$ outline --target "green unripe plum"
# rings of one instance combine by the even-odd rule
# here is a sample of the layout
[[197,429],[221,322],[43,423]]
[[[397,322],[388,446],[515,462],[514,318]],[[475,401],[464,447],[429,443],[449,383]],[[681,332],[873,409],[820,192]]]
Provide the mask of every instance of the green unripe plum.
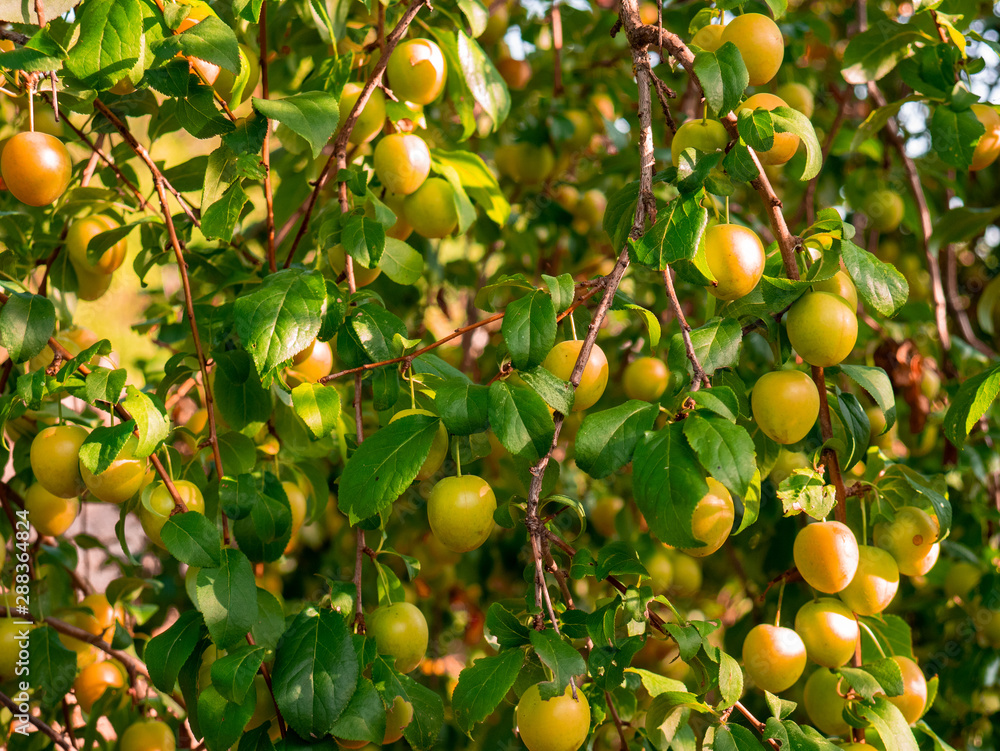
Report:
[[782,370],[767,373],[759,378],[752,391],[751,403],[754,419],[765,434],[779,444],[790,444],[799,442],[808,434],[818,418],[820,402],[817,387],[810,376],[800,371]]
[[995,649],[1000,649],[1000,612],[981,610],[977,612],[977,620],[976,624],[980,643],[985,646]]
[[751,86],[758,86],[768,83],[778,71],[784,56],[784,42],[780,30],[773,20],[766,16],[758,13],[746,13],[736,17],[726,25],[721,37],[722,43],[731,42],[738,48],[746,66]]
[[708,228],[704,236],[705,253],[708,266],[718,284],[709,288],[710,293],[719,299],[730,301],[743,297],[755,288],[763,273],[765,258],[764,248],[758,236],[748,228],[731,224],[719,224]]
[[412,39],[399,44],[390,56],[386,70],[392,90],[398,99],[419,104],[429,104],[438,98],[445,86],[447,68],[442,51],[436,43],[427,39]]
[[789,340],[794,349],[805,362],[818,367],[829,367],[840,363],[850,354],[857,340],[858,326],[856,313],[842,297],[828,292],[807,292],[795,302],[786,315],[786,329]]
[[616,535],[616,519],[619,513],[624,507],[624,500],[615,496],[602,496],[596,502],[594,507],[589,516],[590,526],[598,531],[603,537],[610,538]]
[[872,192],[868,197],[865,203],[865,212],[869,219],[869,226],[881,233],[887,233],[895,231],[899,226],[903,218],[904,212],[904,204],[900,195],[894,191],[886,189],[880,189]]
[[259,673],[254,676],[253,684],[256,691],[256,699],[252,716],[245,726],[244,730],[249,731],[273,719],[277,716],[276,708],[270,691],[262,674]]
[[899,585],[899,570],[895,561],[889,553],[877,547],[863,545],[859,547],[859,561],[857,571],[848,586],[839,592],[840,597],[857,615],[875,615],[885,610],[894,597]]
[[[366,286],[374,281],[380,275],[382,270],[378,267],[371,269],[364,267],[355,259],[352,265],[356,287],[359,288]],[[334,273],[338,276],[344,272],[346,264],[346,251],[343,245],[338,243],[327,250],[327,258]]]
[[777,694],[789,688],[801,677],[806,665],[806,649],[801,638],[794,630],[769,624],[759,624],[750,630],[743,643],[742,654],[745,670],[759,688]]
[[[786,163],[794,156],[799,144],[799,137],[792,133],[775,131],[772,147],[766,151],[756,153],[762,165],[780,165]],[[753,111],[757,109],[771,111],[779,107],[788,107],[787,103],[779,97],[768,93],[758,93],[750,97],[737,108],[736,113],[745,110]]]
[[132,435],[121,450],[118,456],[104,472],[98,475],[92,473],[80,461],[80,472],[87,487],[95,497],[108,503],[121,504],[131,498],[142,486],[146,471],[146,459],[136,457],[135,453],[138,447],[138,439]]
[[970,106],[979,121],[984,126],[985,132],[980,138],[975,149],[969,171],[977,171],[985,168],[992,164],[1000,154],[1000,116],[994,108],[983,104],[974,104]]
[[971,591],[977,587],[982,577],[982,571],[977,565],[964,561],[956,561],[950,567],[945,577],[944,588],[946,596],[950,599],[957,597],[961,599],[966,599]]
[[153,720],[140,720],[129,726],[122,735],[119,741],[119,751],[176,751],[176,742],[173,732],[167,724],[161,721]]
[[701,563],[690,555],[678,554],[672,558],[673,574],[673,579],[670,590],[673,595],[684,598],[694,597],[701,589],[703,578]]
[[848,273],[843,270],[839,270],[834,276],[829,279],[813,284],[811,288],[815,291],[820,291],[832,293],[844,298],[852,310],[857,310],[858,302],[858,298],[856,286]]
[[697,504],[692,517],[692,531],[695,538],[705,543],[703,547],[689,548],[680,548],[681,551],[695,557],[705,557],[717,551],[723,545],[730,535],[735,517],[735,507],[731,494],[722,484],[710,476],[706,481],[708,485],[708,492]]
[[[161,483],[156,486],[149,495],[148,504],[144,503],[139,510],[140,521],[143,529],[150,541],[160,548],[166,549],[161,537],[162,528],[170,517],[175,505],[172,497],[166,485]],[[173,483],[189,512],[205,513],[205,504],[203,496],[199,488],[192,481],[178,480]]]
[[912,725],[918,721],[922,715],[927,701],[927,683],[922,671],[915,661],[904,656],[894,655],[890,658],[899,666],[903,677],[904,693],[899,696],[887,696],[888,700],[898,708],[908,724]]
[[78,497],[85,487],[79,468],[79,449],[90,433],[86,428],[75,425],[64,425],[45,428],[36,435],[32,442],[30,453],[30,464],[37,481],[47,490],[54,495],[65,498]]
[[404,196],[415,192],[429,175],[431,166],[431,157],[429,149],[425,141],[417,135],[402,133],[395,133],[386,136],[376,145],[373,157],[374,170],[379,180],[388,191]]
[[799,83],[791,82],[779,86],[776,92],[777,96],[784,100],[790,107],[800,112],[811,119],[814,112],[815,102],[813,93],[806,85]]
[[793,545],[793,556],[796,567],[808,585],[821,592],[833,594],[844,590],[856,576],[860,560],[860,548],[851,529],[839,521],[809,523],[798,532]]
[[723,42],[722,38],[724,32],[725,26],[720,24],[710,24],[698,30],[691,40],[691,45],[710,52],[716,52]]
[[586,234],[601,227],[607,205],[607,198],[601,190],[592,189],[584,192],[576,203],[573,212],[574,216],[573,229],[581,234]]
[[[385,97],[381,89],[376,87],[373,91],[357,119],[348,141],[356,146],[365,143],[375,138],[382,129],[386,118]],[[356,83],[348,83],[344,87],[339,107],[341,123],[345,122],[363,90],[363,86]]]
[[940,394],[941,388],[941,378],[938,372],[925,364],[922,374],[920,388],[921,386],[921,392],[928,400],[933,401],[937,399]]
[[[239,44],[241,68],[239,76],[224,68],[220,68],[219,73],[212,85],[216,92],[232,107],[237,106],[248,100],[256,88],[260,77],[260,68],[259,55],[247,45]],[[234,90],[238,85],[242,86],[237,97]]]
[[808,657],[813,661],[825,667],[836,668],[845,664],[853,657],[859,634],[859,626],[852,611],[837,598],[820,598],[802,606],[797,613],[795,619],[795,630],[803,640]]
[[561,114],[573,124],[573,134],[561,142],[568,148],[575,151],[586,148],[589,145],[594,132],[593,120],[588,113],[582,110],[572,109]]
[[[585,410],[594,405],[604,393],[608,380],[609,368],[607,359],[602,349],[595,343],[592,347],[588,360],[584,368],[579,385],[576,390],[572,408],[574,412]],[[583,340],[566,340],[555,345],[541,364],[559,379],[569,381],[584,344]]]
[[[0,683],[6,682],[15,678],[18,663],[22,647],[27,655],[28,642],[19,640],[23,634],[27,634],[33,629],[35,625],[17,625],[14,618],[6,617],[0,617]],[[13,596],[5,596],[0,602],[5,607],[12,607]]]
[[666,365],[661,359],[653,357],[641,357],[626,365],[622,379],[623,388],[626,395],[629,399],[633,399],[653,402],[659,400],[665,391],[669,380],[669,371]]
[[673,566],[666,548],[661,546],[655,549],[651,555],[643,562],[650,577],[650,581],[654,594],[664,593],[668,591],[673,582]]
[[431,531],[442,545],[452,551],[462,553],[477,549],[488,539],[494,528],[494,513],[497,507],[495,495],[489,484],[481,478],[473,475],[464,475],[460,477],[446,477],[434,486],[428,499],[427,512]]
[[685,149],[692,148],[701,153],[712,153],[724,149],[729,141],[729,136],[725,128],[718,120],[710,119],[693,119],[682,124],[677,130],[671,143],[671,154],[674,167],[679,165],[681,155]]
[[850,732],[850,727],[843,717],[843,712],[848,702],[840,693],[846,694],[849,687],[844,683],[838,692],[841,677],[822,666],[810,676],[805,685],[803,700],[806,712],[815,727],[826,735],[844,735]]
[[476,40],[483,46],[488,46],[494,44],[504,36],[507,30],[509,23],[509,10],[506,2],[494,7],[491,5],[490,10],[489,18],[483,32]]
[[452,233],[458,225],[458,215],[454,191],[450,184],[442,178],[433,177],[425,180],[419,188],[404,199],[403,210],[407,221],[417,233],[427,238],[442,238]]
[[39,535],[50,536],[57,536],[63,534],[74,522],[79,512],[79,499],[75,497],[71,498],[65,498],[52,494],[42,485],[36,482],[30,486],[24,495],[24,508],[28,512],[31,524]]
[[529,751],[577,751],[585,742],[589,731],[591,714],[589,704],[583,692],[578,688],[575,701],[572,695],[572,687],[567,685],[563,695],[554,697],[546,701],[541,699],[539,688],[537,684],[528,688],[522,695],[516,709],[517,728],[521,739]]
[[808,456],[802,452],[792,452],[782,448],[779,453],[774,465],[771,470],[769,477],[775,484],[779,484],[793,473],[794,469],[803,469],[810,468],[812,464]]
[[555,167],[555,155],[548,143],[539,145],[525,142],[512,144],[508,149],[499,152],[497,156],[498,162],[502,159],[506,163],[503,170],[514,179],[527,185],[539,185],[549,178]]
[[[449,436],[443,422],[439,422],[438,428],[432,442],[430,451],[416,477],[420,481],[430,478],[440,469],[449,451]],[[432,412],[421,409],[404,409],[393,415],[390,423],[409,415],[422,415],[436,417]]]
[[368,632],[375,640],[378,653],[395,659],[395,668],[402,673],[409,673],[417,667],[425,655],[428,643],[428,629],[425,617],[419,609],[410,603],[401,602],[377,608],[370,616]]

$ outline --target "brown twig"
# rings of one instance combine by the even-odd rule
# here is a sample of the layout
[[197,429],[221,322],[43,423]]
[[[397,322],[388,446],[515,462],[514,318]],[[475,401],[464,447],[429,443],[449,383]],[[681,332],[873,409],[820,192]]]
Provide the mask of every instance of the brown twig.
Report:
[[711,386],[711,382],[701,365],[695,352],[690,334],[691,326],[687,321],[679,302],[673,282],[671,270],[666,269],[661,272],[667,292],[674,314],[680,325],[683,340],[687,357],[691,364],[693,373],[691,391],[697,391],[703,386],[707,388]]
[[622,721],[613,702],[612,697],[609,691],[604,690],[605,700],[607,704],[613,721],[618,733],[621,745],[620,748],[625,751],[629,746]]
[[[832,95],[837,102],[838,106],[836,114],[822,147],[822,161],[825,165],[836,136],[845,118],[848,97],[840,92],[837,88],[831,85],[830,90]],[[799,208],[793,220],[793,224],[797,226],[805,217],[806,226],[811,226],[815,220],[815,205],[814,200],[819,178],[819,173],[808,182]]]
[[284,268],[288,268],[302,239],[305,234],[320,193],[328,181],[332,168],[336,163],[338,170],[346,168],[346,149],[349,138],[359,117],[375,88],[380,85],[390,56],[418,12],[425,6],[430,6],[429,0],[416,0],[406,11],[386,40],[386,46],[348,116],[340,126],[334,139],[333,151],[323,168],[318,178],[314,189],[307,200],[300,225],[285,261]]
[[0,691],[0,704],[5,707],[15,716],[13,722],[19,717],[26,716],[27,720],[39,730],[49,737],[58,745],[68,751],[75,751],[75,747],[71,745],[50,726],[42,720],[28,712],[22,714],[16,704],[5,694]]
[[[273,195],[270,165],[270,136],[271,130],[270,121],[265,118],[266,126],[262,150],[262,157],[264,172],[264,187],[267,217],[266,215],[267,260],[269,270],[273,273],[277,270],[276,261],[275,230]],[[267,13],[266,3],[262,3],[259,18],[259,35],[260,57],[259,62],[261,73],[262,98],[266,100],[269,96],[269,81],[267,49]]]

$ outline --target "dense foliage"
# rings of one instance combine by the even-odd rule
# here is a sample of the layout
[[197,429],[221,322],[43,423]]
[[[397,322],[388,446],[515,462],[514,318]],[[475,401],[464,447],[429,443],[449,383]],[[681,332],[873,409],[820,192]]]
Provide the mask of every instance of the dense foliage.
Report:
[[[0,414],[9,455],[0,497],[0,730],[9,749],[141,749],[468,748],[827,751],[862,742],[890,751],[997,749],[1000,705],[1000,458],[997,253],[1000,116],[993,105],[1000,41],[993,6],[964,0],[885,3],[778,0],[535,2],[324,0],[37,0],[0,3],[3,132],[0,205]],[[111,511],[115,530],[82,527],[81,507]]]

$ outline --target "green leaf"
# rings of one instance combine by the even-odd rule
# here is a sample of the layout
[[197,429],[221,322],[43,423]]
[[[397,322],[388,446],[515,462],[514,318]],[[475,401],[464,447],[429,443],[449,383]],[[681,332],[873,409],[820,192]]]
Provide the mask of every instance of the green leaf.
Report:
[[738,397],[732,389],[726,386],[713,386],[713,388],[689,393],[688,396],[701,410],[705,410],[734,422],[740,416],[740,409]]
[[439,426],[439,418],[431,416],[415,414],[405,416],[386,425],[366,439],[349,459],[339,480],[339,511],[349,514],[352,525],[389,507],[412,483],[427,457]]
[[744,428],[718,416],[693,414],[683,421],[684,435],[697,455],[700,462],[708,474],[720,482],[735,496],[744,497],[756,471],[755,451],[752,439]]
[[642,401],[631,400],[621,405],[587,415],[580,426],[576,439],[575,460],[578,467],[595,479],[601,479],[615,473],[631,460],[637,444],[647,431],[651,430],[658,414],[658,406]]
[[719,661],[719,689],[722,700],[719,706],[724,709],[734,705],[743,694],[743,671],[735,658],[720,649],[718,653]]
[[292,389],[292,399],[295,412],[305,423],[313,437],[317,439],[326,437],[335,430],[341,419],[341,400],[339,392],[331,385],[324,385],[316,383],[304,383]]
[[130,384],[125,391],[127,395],[122,405],[128,410],[135,422],[135,427],[138,434],[138,444],[135,451],[135,457],[144,458],[154,453],[170,435],[171,425],[160,403],[158,398],[152,397],[140,391]]
[[723,160],[723,167],[734,182],[748,182],[756,178],[759,173],[747,146],[741,143],[735,143]]
[[513,649],[491,656],[481,657],[462,670],[452,697],[452,707],[456,723],[463,732],[470,734],[473,727],[493,714],[515,682],[523,664],[525,653],[519,649]]
[[[37,700],[41,688],[41,705],[50,708],[57,706],[66,695],[75,678],[77,669],[77,654],[63,645],[59,635],[52,627],[43,625],[32,629],[28,635],[28,664],[30,672],[32,701]],[[18,641],[7,640],[7,645],[17,645]],[[8,656],[16,660],[17,654]],[[20,629],[15,625],[15,634]]]
[[[711,375],[718,369],[734,366],[738,360],[742,336],[742,330],[737,319],[714,317],[701,326],[691,331],[692,344],[696,355],[706,374]],[[671,351],[677,342],[683,344],[678,333],[671,339]]]
[[844,52],[842,75],[849,84],[863,85],[870,81],[878,81],[893,69],[903,59],[911,55],[911,45],[918,41],[931,41],[927,36],[912,25],[903,25],[886,19],[880,21],[867,30],[853,36]]
[[524,387],[512,386],[503,381],[496,381],[489,386],[488,401],[489,422],[499,441],[511,453],[534,462],[550,450],[554,434],[554,422],[543,399],[532,390]]
[[94,367],[90,374],[86,376],[85,383],[86,400],[92,404],[103,402],[115,404],[119,401],[121,393],[127,382],[127,371],[123,368],[113,370],[103,367]]
[[255,701],[247,701],[243,705],[228,701],[214,685],[209,685],[199,691],[197,698],[197,711],[200,729],[204,734],[205,745],[208,751],[226,751],[239,740],[254,711]]
[[295,94],[280,100],[252,98],[253,108],[262,115],[271,120],[276,120],[307,141],[312,151],[312,159],[318,159],[323,148],[337,129],[340,117],[338,97],[323,91],[309,91]]
[[701,51],[695,56],[694,71],[701,84],[708,106],[717,116],[722,117],[732,110],[739,102],[749,82],[749,76],[741,54],[736,46],[731,42],[727,42],[714,52]]
[[222,239],[227,240],[232,238],[244,207],[250,199],[237,180],[225,190],[220,197],[205,208],[202,218],[201,232],[209,239]]
[[716,730],[713,747],[713,751],[763,751],[764,747],[748,728],[734,723],[723,726],[719,726]]
[[274,475],[268,472],[262,477],[262,487],[258,487],[248,515],[235,523],[233,527],[234,536],[242,551],[254,562],[269,562],[277,560],[282,554],[290,538],[292,521],[290,506],[282,485]]
[[346,251],[365,268],[373,268],[377,266],[381,258],[386,243],[385,229],[382,224],[375,220],[362,214],[352,214],[347,220],[342,230],[341,239]]
[[435,402],[437,410],[449,433],[453,435],[465,436],[485,431],[488,427],[488,386],[473,384],[463,379],[448,379],[436,389]]
[[399,285],[412,285],[422,278],[424,271],[424,263],[423,256],[408,244],[395,238],[386,237],[384,249],[378,265],[390,279]]
[[[859,617],[859,622],[867,625],[874,635],[885,654],[903,656],[913,659],[911,628],[900,616],[884,614],[877,616]],[[881,658],[882,654],[875,646],[867,629],[861,629],[862,655],[864,661],[874,661]]]
[[194,57],[220,67],[235,74],[240,73],[241,63],[237,38],[233,29],[215,14],[211,14],[175,37],[167,37],[162,45],[172,50],[175,43],[184,56]]
[[854,281],[859,294],[866,304],[887,318],[893,316],[906,301],[909,291],[906,279],[890,264],[882,262],[875,255],[845,239],[840,241],[842,256],[848,272]]
[[502,649],[510,647],[519,647],[529,642],[529,628],[519,621],[515,615],[498,602],[494,602],[489,607],[486,618],[486,628]]
[[932,139],[932,149],[944,162],[966,172],[971,165],[973,155],[980,138],[985,133],[985,128],[971,109],[956,110],[953,106],[937,105],[934,109],[929,126]]
[[911,730],[897,707],[884,696],[874,697],[873,705],[859,703],[856,709],[858,716],[870,722],[878,733],[887,751],[918,751],[918,746]]
[[159,690],[169,694],[173,691],[182,667],[192,654],[203,633],[204,623],[201,614],[195,610],[187,610],[180,613],[176,621],[168,628],[148,641],[145,648],[144,657],[153,685]]
[[257,645],[270,652],[274,651],[285,629],[285,616],[282,604],[275,596],[258,586],[257,590],[258,610],[258,619],[250,631]]
[[885,415],[886,427],[883,433],[889,430],[895,422],[896,416],[895,400],[891,382],[888,376],[882,368],[847,364],[842,364],[840,367],[842,372],[865,390],[875,401]]
[[770,112],[762,108],[752,110],[746,109],[740,110],[738,114],[738,132],[743,141],[751,148],[760,153],[768,151],[773,147],[775,131]]
[[265,650],[261,647],[248,644],[243,644],[211,664],[211,683],[225,699],[241,705],[245,700],[265,656]]
[[357,684],[359,673],[358,660],[343,615],[333,610],[306,607],[293,621],[283,636],[277,650],[272,675],[276,704],[286,722],[302,737],[327,735],[348,704]]
[[571,384],[558,378],[541,365],[530,370],[519,371],[518,375],[524,382],[528,386],[544,400],[549,407],[565,415],[571,413],[575,392]]
[[506,309],[501,330],[515,368],[525,370],[540,365],[554,345],[557,326],[555,308],[551,297],[544,291],[538,290],[531,294],[520,298],[510,303]]
[[692,194],[677,197],[657,213],[657,222],[630,248],[630,254],[636,262],[657,270],[663,270],[674,262],[693,258],[707,226],[707,211],[701,204],[705,192],[700,190]]
[[225,547],[221,552],[221,565],[216,568],[203,568],[198,571],[196,590],[197,605],[204,618],[213,641],[220,649],[231,649],[241,644],[256,619],[257,613],[256,586],[250,562],[242,552]]
[[416,751],[429,751],[434,748],[444,720],[444,710],[442,698],[437,692],[423,686],[407,676],[399,674],[386,660],[382,655],[375,658],[372,668],[372,676],[386,703],[392,703],[397,695],[412,704],[414,709],[412,722],[403,730],[405,740]]
[[355,690],[347,706],[331,729],[331,733],[337,738],[353,741],[364,741],[381,745],[386,731],[386,708],[370,679],[360,676]]
[[545,274],[541,275],[547,287],[554,304],[557,312],[561,312],[569,308],[575,297],[575,286],[573,278],[568,272],[555,277]]
[[54,335],[56,318],[54,304],[45,297],[25,292],[13,292],[0,310],[0,344],[6,348],[12,361],[18,364],[25,362],[37,355],[47,346],[48,339]]
[[260,377],[249,354],[241,350],[231,350],[226,352],[218,353],[215,358],[216,366],[214,373],[213,396],[220,413],[228,425],[237,430],[266,422],[271,415],[272,405],[270,393],[263,387]]
[[993,368],[978,374],[968,379],[962,384],[952,399],[944,419],[944,431],[947,438],[957,447],[961,447],[972,430],[989,408],[1000,393],[1000,364]]
[[478,42],[466,35],[462,30],[455,35],[457,58],[467,86],[473,98],[490,118],[493,124],[493,130],[497,130],[506,119],[511,105],[510,97],[506,84],[495,67],[490,57],[485,54]]
[[835,488],[831,485],[826,485],[823,476],[811,469],[796,469],[779,484],[778,498],[783,506],[785,516],[790,516],[803,511],[815,519],[825,519],[836,504]]
[[708,487],[696,456],[684,436],[682,423],[673,423],[658,431],[647,433],[637,446],[633,459],[633,491],[636,503],[646,520],[651,532],[662,541],[676,547],[699,547],[704,545],[694,537],[692,530],[692,518],[696,505],[708,492]]
[[530,634],[531,643],[540,660],[548,667],[552,674],[552,681],[540,684],[538,690],[543,701],[563,694],[571,678],[578,678],[586,674],[587,669],[585,661],[578,651],[567,641],[553,630],[548,629],[544,631],[532,630]]
[[458,0],[458,4],[469,23],[470,30],[473,38],[477,38],[485,31],[489,18],[489,12],[486,6],[478,0]]
[[259,289],[236,300],[235,307],[236,330],[245,350],[251,354],[259,372],[262,376],[307,347],[318,334],[326,304],[326,290],[323,278],[319,272],[296,269],[286,269],[267,276]]
[[603,546],[600,551],[595,566],[594,575],[597,580],[602,581],[610,575],[635,575],[648,577],[649,573],[639,560],[633,547],[629,544],[622,541],[614,541]]
[[[349,320],[349,327],[346,332],[350,337],[352,342],[368,356],[372,362],[380,362],[403,354],[400,343],[407,335],[406,327],[399,318],[379,305],[373,304],[364,304],[359,306]],[[338,353],[341,338],[338,337]]]
[[170,516],[161,530],[161,538],[169,553],[182,562],[190,566],[217,568],[221,563],[221,537],[214,523],[206,518],[204,514],[195,510]]
[[493,222],[500,226],[506,224],[511,212],[511,208],[494,174],[478,154],[466,151],[445,151],[434,147],[431,151],[434,161],[440,165],[453,168],[463,187],[472,199],[478,203]]
[[797,136],[805,147],[806,153],[806,160],[800,180],[807,181],[818,175],[822,167],[822,150],[811,120],[802,113],[790,107],[776,107],[770,114],[775,131],[791,133]]
[[[87,87],[102,90],[109,88],[126,76],[139,64],[144,53],[145,41],[143,37],[143,14],[139,0],[92,0],[80,6],[76,19],[80,30],[79,38],[71,49],[66,64],[68,69]],[[51,10],[46,5],[47,16],[52,19]]]
[[135,427],[133,420],[110,427],[100,426],[92,430],[81,446],[79,453],[80,464],[95,475],[103,474],[118,456],[131,436]]
[[608,196],[608,202],[602,222],[603,229],[611,240],[614,249],[623,248],[630,232],[638,198],[639,186],[638,180],[623,186]]

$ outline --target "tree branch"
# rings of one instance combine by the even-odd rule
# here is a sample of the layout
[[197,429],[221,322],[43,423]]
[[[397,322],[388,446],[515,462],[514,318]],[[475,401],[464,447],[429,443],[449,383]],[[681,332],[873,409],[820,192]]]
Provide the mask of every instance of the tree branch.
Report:
[[[264,189],[267,215],[266,220],[266,244],[268,268],[272,273],[276,271],[275,227],[272,182],[270,167],[270,140],[271,128],[270,121],[265,118],[267,127],[265,132],[262,150],[262,160],[265,174],[264,179]],[[261,6],[259,20],[259,63],[261,72],[262,98],[266,100],[269,96],[269,80],[267,50],[267,3],[263,2]]]
[[[75,751],[75,748],[71,745],[49,725],[29,712],[27,716],[28,721],[51,739],[62,748],[68,751]],[[0,691],[0,704],[7,708],[13,715],[20,716],[21,714],[16,704],[5,694]]]
[[679,322],[687,356],[692,366],[693,375],[691,391],[697,391],[703,386],[707,388],[711,386],[710,380],[702,367],[694,350],[690,334],[691,328],[681,308],[673,283],[672,273],[670,269],[662,270],[662,275],[670,302],[674,313]]

